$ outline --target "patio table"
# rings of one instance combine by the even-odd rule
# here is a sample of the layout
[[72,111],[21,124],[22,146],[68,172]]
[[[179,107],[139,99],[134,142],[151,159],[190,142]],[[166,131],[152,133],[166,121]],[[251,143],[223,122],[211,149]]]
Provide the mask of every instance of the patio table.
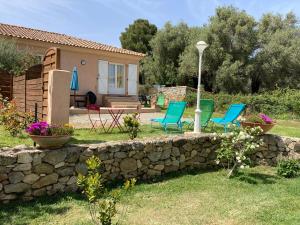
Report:
[[124,113],[124,109],[113,108],[109,108],[108,111],[111,117],[112,117],[112,121],[110,125],[106,131],[106,132],[110,132],[112,131],[114,127],[118,127],[118,128],[122,133],[124,130],[121,124],[120,123],[120,119],[121,117]]

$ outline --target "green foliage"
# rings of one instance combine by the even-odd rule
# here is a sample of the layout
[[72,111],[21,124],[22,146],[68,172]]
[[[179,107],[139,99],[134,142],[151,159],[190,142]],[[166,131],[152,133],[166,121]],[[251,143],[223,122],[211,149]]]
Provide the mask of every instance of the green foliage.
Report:
[[125,116],[123,119],[124,122],[123,122],[126,129],[130,138],[132,140],[137,137],[139,130],[140,132],[139,126],[140,128],[139,118],[138,120],[138,115],[137,113],[133,113],[135,114]]
[[[101,162],[99,158],[95,156],[91,156],[86,162],[87,167],[88,171],[87,175],[78,174],[77,181],[78,186],[81,187],[89,202],[89,209],[90,215],[92,220],[95,225],[101,224],[102,225],[112,225],[112,218],[117,214],[117,210],[116,206],[120,199],[121,194],[121,190],[118,189],[111,192],[108,192],[104,187],[101,173],[99,171],[101,166]],[[128,180],[124,183],[123,190],[127,191],[135,186],[136,179],[132,178],[134,179]]]
[[277,166],[277,174],[284,177],[288,178],[292,178],[298,176],[300,173],[300,162],[294,159],[286,159],[279,161],[279,162]]
[[251,161],[249,157],[251,153],[253,153],[262,143],[260,136],[262,133],[261,127],[249,128],[240,128],[235,125],[230,126],[231,132],[219,134],[218,136],[221,140],[220,148],[217,151],[216,149],[217,157],[216,163],[219,164],[220,162],[223,166],[227,165],[227,169],[229,170],[228,177],[234,176],[238,171],[241,168],[249,167]]
[[4,129],[9,132],[11,136],[15,137],[21,135],[23,130],[28,126],[28,124],[32,123],[34,119],[32,114],[18,111],[17,107],[14,101],[8,101],[7,99],[3,99],[0,95],[0,125],[3,125]]
[[18,49],[14,41],[3,39],[0,38],[0,69],[4,70],[10,73],[15,75],[19,75],[22,74],[25,70],[34,65],[40,63],[38,58],[32,55],[27,51]]
[[[206,99],[213,99],[215,103],[215,111],[219,112],[223,112],[227,110],[228,106],[235,103],[243,103],[247,105],[247,110],[253,113],[263,113],[271,116],[278,119],[280,118],[287,119],[287,115],[289,119],[294,118],[300,118],[300,101],[299,103],[300,95],[300,91],[292,89],[277,89],[277,90],[265,92],[259,94],[249,95],[243,95],[239,94],[233,95],[222,93],[215,94],[207,92],[201,92],[201,98]],[[196,94],[190,94],[189,98],[195,98],[195,101],[189,100],[190,101],[196,103]]]
[[72,125],[66,124],[62,126],[57,126],[53,125],[49,127],[49,132],[51,136],[58,136],[69,135],[73,135],[74,133],[74,127],[70,126]]
[[149,21],[145,19],[137,19],[124,30],[126,31],[121,33],[120,40],[122,47],[131,50],[143,53],[151,53],[151,50],[150,41],[156,33],[157,31],[157,27],[153,24],[149,23]]
[[264,120],[259,116],[257,115],[250,115],[246,117],[246,121],[249,122],[256,123],[265,124]]
[[145,75],[149,80],[150,82],[168,85],[174,85],[178,83],[178,71],[180,56],[183,52],[188,43],[188,35],[190,30],[186,23],[180,23],[175,26],[168,22],[161,30],[160,29],[151,41],[150,40],[150,45],[152,49],[152,56],[148,56],[144,61],[142,70]]

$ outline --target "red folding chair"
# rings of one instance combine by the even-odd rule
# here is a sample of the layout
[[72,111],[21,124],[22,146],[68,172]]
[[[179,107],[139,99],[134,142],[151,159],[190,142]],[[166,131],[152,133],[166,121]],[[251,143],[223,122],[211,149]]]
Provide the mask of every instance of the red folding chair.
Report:
[[[103,121],[101,118],[100,106],[94,105],[88,105],[87,107],[88,111],[88,115],[92,128],[91,126],[91,131],[97,131],[98,125],[100,122],[100,125],[103,129],[106,134],[107,131],[105,127],[106,124],[108,120]],[[98,115],[98,118],[100,119],[93,119],[91,115],[92,114],[91,112],[93,111],[97,111]]]

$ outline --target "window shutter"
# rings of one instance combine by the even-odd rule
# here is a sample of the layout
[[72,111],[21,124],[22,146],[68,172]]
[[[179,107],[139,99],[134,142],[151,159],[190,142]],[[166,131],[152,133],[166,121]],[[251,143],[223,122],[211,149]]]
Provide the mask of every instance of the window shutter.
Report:
[[138,76],[137,65],[133,64],[129,64],[128,67],[128,95],[137,95],[137,88]]
[[107,94],[108,92],[108,61],[99,60],[98,63],[98,93],[101,94]]

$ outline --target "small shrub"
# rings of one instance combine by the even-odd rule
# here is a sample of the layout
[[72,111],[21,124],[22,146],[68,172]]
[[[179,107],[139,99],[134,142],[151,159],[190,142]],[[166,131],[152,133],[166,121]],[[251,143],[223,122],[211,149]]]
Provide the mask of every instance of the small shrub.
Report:
[[216,164],[221,164],[229,170],[228,177],[234,176],[238,171],[241,168],[249,167],[251,161],[249,157],[262,143],[260,136],[262,133],[261,127],[247,128],[240,128],[233,124],[230,128],[232,131],[228,133],[223,133],[218,135],[221,140],[220,149],[216,150],[217,156]]
[[124,125],[129,135],[130,139],[132,139],[136,138],[140,129],[139,130],[140,124],[138,118],[137,119],[138,115],[137,113],[133,113],[135,114],[125,116],[123,120],[124,120]]
[[0,124],[3,125],[4,129],[9,132],[11,136],[17,136],[21,134],[23,130],[27,127],[28,124],[33,122],[34,118],[32,114],[30,113],[19,112],[16,105],[14,101],[9,101],[0,97]]
[[277,174],[283,177],[290,178],[298,176],[300,172],[300,162],[294,159],[287,159],[279,161],[279,162],[277,166]]
[[[77,182],[78,186],[82,188],[84,193],[87,198],[89,202],[89,207],[90,215],[92,220],[95,225],[101,224],[102,225],[112,225],[112,218],[117,214],[117,210],[116,206],[120,199],[121,193],[120,189],[110,192],[106,191],[104,187],[101,173],[99,171],[101,166],[101,162],[99,158],[95,156],[93,156],[86,161],[88,172],[85,176],[81,174],[78,175]],[[133,188],[136,182],[136,179],[127,180],[124,184],[123,190],[127,191],[132,188]],[[124,214],[126,212],[123,210]]]

